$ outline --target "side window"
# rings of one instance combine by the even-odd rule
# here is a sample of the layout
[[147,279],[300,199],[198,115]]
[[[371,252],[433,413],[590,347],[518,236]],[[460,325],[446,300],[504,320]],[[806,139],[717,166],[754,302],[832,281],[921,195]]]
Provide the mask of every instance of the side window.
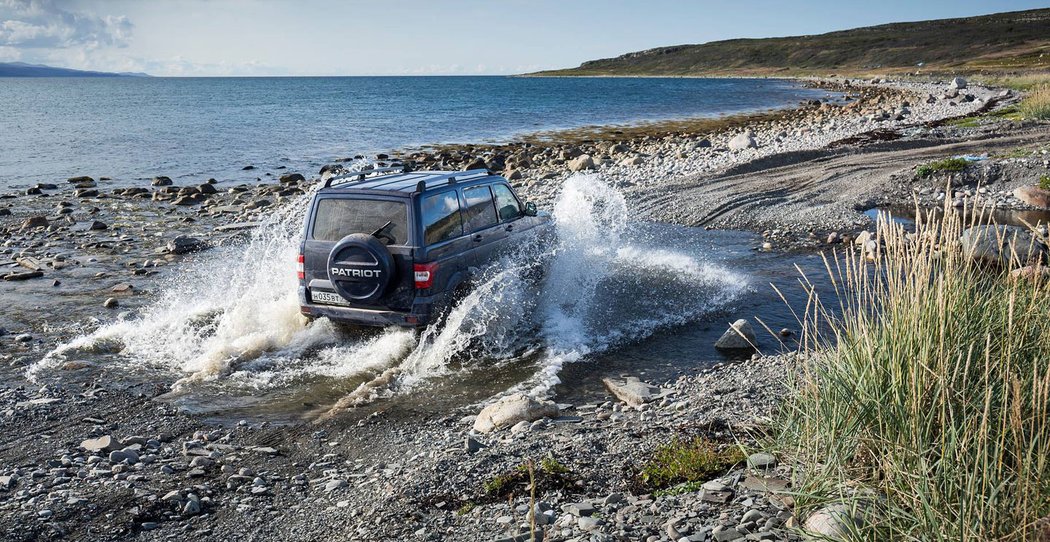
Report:
[[459,201],[456,190],[426,196],[421,203],[425,244],[430,245],[462,235],[462,220]]
[[496,212],[489,186],[470,187],[462,191],[465,203],[464,218],[464,231],[469,232],[480,230],[498,223]]
[[510,188],[504,184],[493,184],[492,190],[495,197],[496,207],[499,218],[501,222],[506,222],[514,220],[520,217],[522,213],[520,203]]

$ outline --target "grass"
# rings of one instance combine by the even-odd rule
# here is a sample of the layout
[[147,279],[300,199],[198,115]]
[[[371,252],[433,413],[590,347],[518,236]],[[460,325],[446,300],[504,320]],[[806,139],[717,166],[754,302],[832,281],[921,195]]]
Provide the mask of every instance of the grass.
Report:
[[960,158],[950,158],[924,164],[918,167],[916,174],[920,177],[928,177],[937,172],[947,171],[948,172],[956,172],[964,170],[968,164],[967,160]]
[[524,490],[533,491],[537,489],[562,489],[571,488],[576,479],[571,469],[550,455],[541,460],[537,469],[531,462],[527,461],[508,471],[489,478],[483,482],[482,489],[485,496],[490,499],[501,499]]
[[1050,84],[1045,83],[1040,86],[1032,89],[1019,105],[1019,112],[1025,117],[1030,119],[1045,120],[1050,120]]
[[1046,190],[1050,190],[1050,175],[1044,174],[1039,178],[1038,185],[1041,189]]
[[642,466],[638,476],[642,485],[650,490],[662,489],[681,484],[695,482],[702,483],[725,472],[745,459],[738,446],[721,446],[701,436],[689,440],[677,439],[656,449],[651,459]]
[[1006,541],[1034,539],[1038,521],[1050,515],[1050,306],[1050,284],[1044,279],[1013,279],[1008,270],[979,265],[966,255],[957,240],[966,224],[948,206],[942,223],[918,223],[912,235],[882,216],[877,227],[882,244],[872,262],[852,251],[844,257],[825,260],[839,298],[835,317],[814,293],[804,315],[808,360],[776,422],[772,446],[796,465],[796,510],[802,518],[818,507],[833,502],[868,510],[867,521],[849,535],[850,540]]

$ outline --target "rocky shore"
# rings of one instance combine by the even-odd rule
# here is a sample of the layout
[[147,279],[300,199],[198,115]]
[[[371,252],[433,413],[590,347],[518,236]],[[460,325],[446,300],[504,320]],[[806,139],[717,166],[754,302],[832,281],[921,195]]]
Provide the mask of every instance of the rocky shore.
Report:
[[[56,370],[69,376],[47,386],[26,380],[25,369],[55,346],[125,311],[141,310],[174,277],[174,269],[203,251],[237,242],[261,220],[276,213],[292,212],[312,186],[349,165],[338,162],[311,176],[284,172],[271,183],[231,186],[212,180],[181,186],[160,175],[147,186],[116,186],[104,178],[78,177],[1,196],[0,287],[8,306],[0,317],[0,413],[0,532],[5,540],[165,540],[175,538],[218,540],[530,540],[622,540],[671,541],[797,540],[806,519],[794,515],[790,469],[758,449],[759,438],[799,361],[792,353],[698,368],[671,380],[651,383],[621,374],[589,403],[523,402],[510,416],[474,407],[394,415],[380,401],[320,422],[277,426],[255,421],[220,426],[152,399],[170,390],[171,381],[123,386],[98,375],[91,359],[71,359]],[[1048,147],[1031,149],[1030,141],[1046,141],[1046,127],[984,116],[974,127],[944,122],[1008,106],[1018,98],[1010,92],[954,82],[822,81],[834,97],[790,111],[765,114],[689,131],[610,129],[601,140],[567,136],[561,141],[535,139],[505,145],[448,147],[374,157],[377,164],[398,161],[415,168],[494,169],[508,177],[531,200],[549,204],[566,177],[592,171],[625,191],[641,217],[707,227],[749,229],[764,235],[760,251],[854,242],[872,223],[862,212],[878,207],[979,200],[1001,209],[1038,209],[1040,193],[1021,188],[1037,184],[1048,169]],[[709,457],[713,471],[692,483],[654,482],[661,453]],[[973,155],[962,169],[917,170],[937,153]],[[849,175],[827,168],[849,163]],[[864,163],[876,155],[884,171]]]

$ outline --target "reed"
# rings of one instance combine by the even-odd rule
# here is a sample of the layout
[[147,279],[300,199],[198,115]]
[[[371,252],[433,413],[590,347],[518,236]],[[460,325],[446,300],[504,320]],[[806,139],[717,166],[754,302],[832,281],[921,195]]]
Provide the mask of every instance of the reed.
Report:
[[794,392],[777,418],[772,445],[798,466],[796,506],[801,517],[829,503],[842,503],[864,513],[865,521],[850,529],[852,540],[917,540],[946,541],[1034,540],[1050,511],[1050,288],[1045,278],[1015,278],[1008,269],[991,269],[975,262],[958,242],[961,232],[981,219],[979,212],[966,222],[948,207],[942,220],[918,223],[914,233],[908,233],[883,215],[876,226],[881,244],[871,256],[853,252],[824,260],[839,299],[823,300],[812,290],[805,316],[807,361],[793,385]]

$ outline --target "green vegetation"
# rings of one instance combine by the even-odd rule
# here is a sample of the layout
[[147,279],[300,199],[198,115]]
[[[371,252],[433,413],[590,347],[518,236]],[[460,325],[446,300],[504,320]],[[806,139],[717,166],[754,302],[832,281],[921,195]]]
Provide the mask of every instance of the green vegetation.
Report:
[[659,497],[679,495],[683,494],[696,492],[702,489],[703,481],[694,481],[680,484],[670,487],[671,488],[656,490],[651,494],[655,497]]
[[738,74],[765,75],[825,75],[829,73],[873,74],[923,72],[965,73],[1045,70],[1050,67],[1050,35],[1045,31],[1050,20],[1050,8],[965,18],[888,24],[816,35],[758,39],[737,39],[694,45],[677,45],[624,54],[618,57],[585,62],[576,68],[541,72],[537,74],[554,76],[621,75],[649,75],[682,76]]
[[526,461],[509,471],[492,477],[482,483],[482,489],[487,498],[502,498],[519,491],[539,489],[562,489],[571,488],[575,480],[574,475],[570,468],[560,462],[551,455],[540,461],[538,469],[530,468],[530,462]]
[[928,177],[937,172],[945,171],[950,172],[956,172],[964,170],[968,164],[967,160],[960,158],[950,158],[924,164],[918,167],[916,174],[920,177]]
[[1022,115],[1027,118],[1041,120],[1050,120],[1050,84],[1044,84],[1030,91],[1020,104],[1019,110]]
[[1050,175],[1044,174],[1039,178],[1038,184],[1040,188],[1046,190],[1050,190]]
[[796,509],[802,518],[824,503],[839,502],[869,510],[868,519],[849,539],[956,541],[1035,540],[1036,521],[1050,515],[1050,322],[1050,280],[1012,277],[1009,269],[991,269],[967,256],[957,241],[964,227],[958,213],[946,207],[943,223],[919,223],[913,236],[882,216],[877,229],[882,246],[871,262],[856,252],[825,263],[840,295],[833,303],[838,314],[833,317],[814,293],[804,317],[809,357],[776,423],[773,443],[781,457],[796,463]]
[[458,516],[463,516],[468,514],[475,509],[477,505],[472,502],[467,502],[458,509],[456,510],[455,514]]
[[651,490],[666,488],[679,484],[691,482],[703,482],[723,473],[744,459],[743,453],[737,446],[733,445],[721,447],[712,441],[698,437],[690,440],[677,439],[658,448],[648,462],[642,466],[638,476],[641,483]]

